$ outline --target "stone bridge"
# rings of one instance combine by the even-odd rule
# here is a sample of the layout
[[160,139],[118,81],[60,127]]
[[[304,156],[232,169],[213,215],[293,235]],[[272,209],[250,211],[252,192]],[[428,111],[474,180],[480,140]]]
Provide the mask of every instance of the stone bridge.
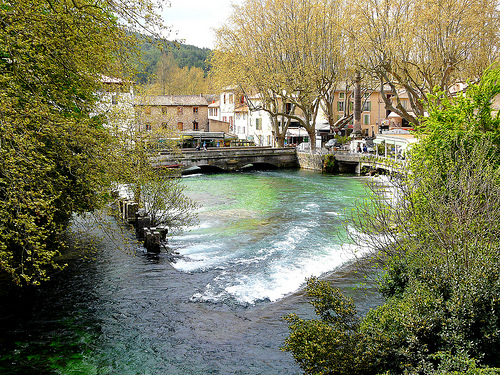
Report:
[[206,150],[182,149],[178,155],[173,155],[169,153],[160,153],[157,157],[153,158],[153,164],[158,167],[180,168],[183,174],[224,171],[230,171],[260,169],[297,168],[299,167],[295,148],[247,147],[223,147],[221,148],[210,148]]

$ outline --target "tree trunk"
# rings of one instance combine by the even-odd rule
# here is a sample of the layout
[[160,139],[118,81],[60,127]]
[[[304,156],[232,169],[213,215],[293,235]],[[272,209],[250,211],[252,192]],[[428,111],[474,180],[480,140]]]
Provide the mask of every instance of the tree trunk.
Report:
[[316,135],[315,128],[309,128],[307,130],[310,140],[311,152],[314,153],[315,153],[316,149]]
[[361,121],[361,76],[358,70],[355,74],[355,79],[354,102],[354,118],[353,133],[357,136],[361,136],[362,132]]

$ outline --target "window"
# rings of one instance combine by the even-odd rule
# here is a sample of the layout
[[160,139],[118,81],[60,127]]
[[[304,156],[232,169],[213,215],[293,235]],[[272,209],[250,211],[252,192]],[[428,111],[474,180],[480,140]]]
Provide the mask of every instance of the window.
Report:
[[145,124],[146,131],[150,131],[152,130],[151,123],[149,123],[149,122]]
[[198,112],[198,107],[193,107],[193,114],[197,114]]
[[368,114],[364,114],[363,117],[363,125],[370,125],[370,115]]
[[177,126],[178,130],[182,131],[183,129],[183,124],[182,122],[178,122]]
[[362,110],[363,112],[367,111],[371,111],[371,102],[369,101],[367,101],[363,103],[363,106]]
[[117,105],[118,103],[117,95],[112,95],[112,103],[113,105]]
[[150,106],[146,106],[144,110],[145,114],[147,115],[151,115],[151,108]]
[[162,106],[162,114],[167,114],[167,107],[166,106]]
[[344,108],[345,102],[341,101],[338,101],[337,104],[337,111],[339,112],[343,112],[344,110]]
[[224,94],[223,97],[223,103],[226,104],[226,94]]
[[365,92],[364,94],[364,98],[367,99],[369,99],[371,95],[371,93],[369,92]]
[[240,104],[244,104],[245,100],[243,94],[240,98]]
[[285,113],[287,114],[291,114],[292,110],[292,103],[286,103],[285,106]]
[[177,107],[177,113],[178,115],[182,115],[183,113],[183,107],[179,107],[181,106]]
[[193,130],[199,130],[199,127],[198,122],[194,121],[193,122]]
[[338,94],[339,99],[345,99],[345,92],[339,92],[339,96]]
[[229,122],[232,127],[233,124],[233,116],[229,116]]
[[225,116],[223,116],[222,119],[223,122],[227,122],[227,117]]
[[257,118],[256,121],[256,130],[262,130],[262,120],[261,118]]

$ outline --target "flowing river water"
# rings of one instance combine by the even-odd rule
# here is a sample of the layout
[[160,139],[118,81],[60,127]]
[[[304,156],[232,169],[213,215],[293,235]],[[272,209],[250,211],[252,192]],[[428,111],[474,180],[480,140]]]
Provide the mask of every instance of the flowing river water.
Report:
[[[360,286],[366,281],[350,260],[364,251],[349,245],[342,222],[357,199],[366,195],[365,178],[352,176],[334,176],[299,170],[210,175],[197,175],[184,178],[187,195],[200,203],[199,223],[182,234],[169,238],[169,246],[179,254],[174,263],[166,253],[157,255],[147,254],[139,245],[118,245],[115,241],[101,240],[93,257],[71,261],[69,267],[55,276],[52,281],[38,289],[23,292],[22,298],[3,299],[0,311],[0,374],[296,374],[301,372],[290,353],[279,350],[289,330],[283,316],[292,313],[311,319],[314,313],[303,292],[305,278],[313,276],[325,277],[355,299],[361,313],[381,302],[371,283]],[[124,236],[132,238],[132,232],[126,230]]]

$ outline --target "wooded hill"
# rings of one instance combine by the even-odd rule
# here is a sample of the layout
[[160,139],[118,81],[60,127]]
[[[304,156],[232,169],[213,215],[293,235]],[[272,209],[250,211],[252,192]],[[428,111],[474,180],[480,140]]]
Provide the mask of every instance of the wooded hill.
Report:
[[163,53],[170,55],[179,68],[191,68],[193,67],[202,69],[206,76],[209,70],[206,60],[211,52],[209,48],[201,48],[191,45],[181,44],[170,42],[167,43],[167,48],[160,48],[159,43],[152,42],[141,36],[137,37],[142,41],[139,43],[141,54],[141,60],[137,64],[137,69],[136,82],[144,84],[151,81],[151,76],[157,73],[158,69],[158,64],[160,61]]

